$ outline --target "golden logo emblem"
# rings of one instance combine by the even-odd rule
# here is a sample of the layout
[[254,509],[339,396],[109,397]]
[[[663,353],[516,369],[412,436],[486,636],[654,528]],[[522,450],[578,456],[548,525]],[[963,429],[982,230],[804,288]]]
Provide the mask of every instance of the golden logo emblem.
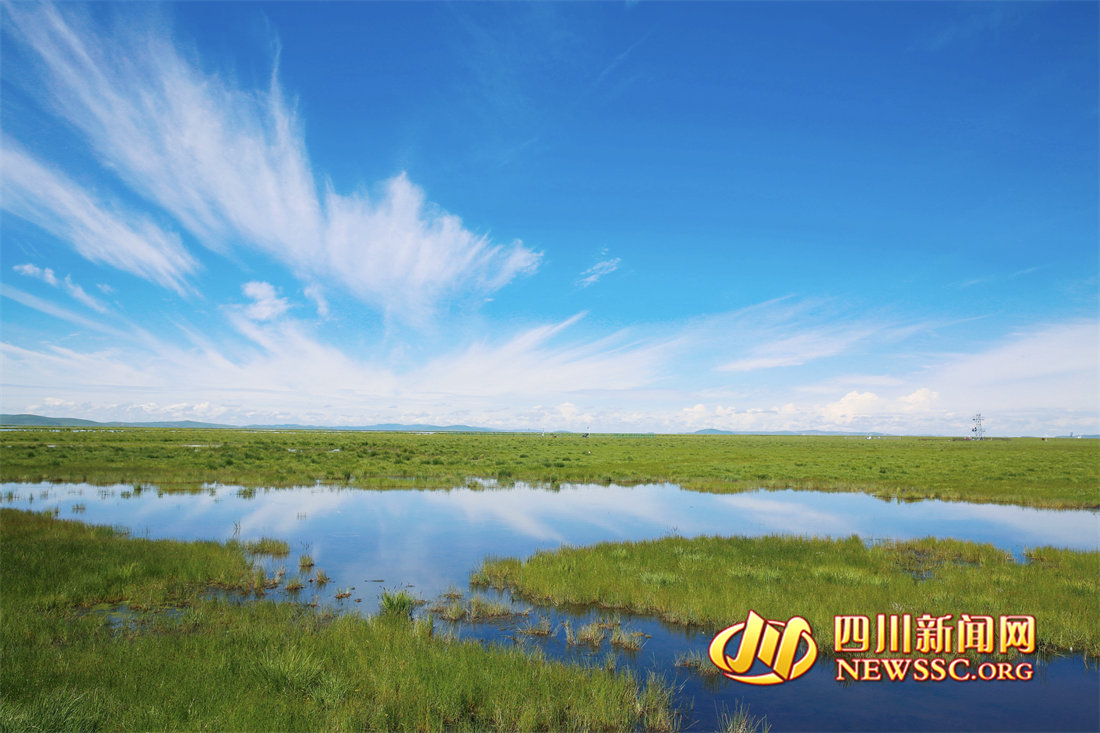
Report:
[[[709,649],[709,658],[729,679],[753,685],[774,685],[798,678],[808,671],[817,659],[818,650],[810,625],[803,617],[795,616],[784,622],[766,619],[750,609],[746,621],[735,624],[718,633],[711,642]],[[736,656],[730,657],[725,653],[727,645],[739,632],[741,636]],[[770,672],[748,675],[756,660],[762,662]],[[795,659],[803,639],[807,644],[803,657]]]

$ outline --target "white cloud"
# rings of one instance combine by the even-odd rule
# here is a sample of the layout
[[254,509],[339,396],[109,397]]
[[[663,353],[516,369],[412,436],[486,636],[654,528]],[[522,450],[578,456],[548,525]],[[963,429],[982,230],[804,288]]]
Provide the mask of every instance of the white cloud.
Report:
[[24,292],[7,284],[0,283],[0,296],[8,298],[26,306],[55,317],[97,332],[130,339],[132,335],[81,316],[50,302]]
[[106,309],[101,303],[91,296],[86,293],[80,285],[73,283],[70,276],[67,274],[63,281],[64,288],[76,299],[87,306],[101,313],[105,313]]
[[832,422],[838,424],[849,424],[856,416],[874,414],[884,401],[877,395],[871,392],[861,393],[857,391],[851,391],[836,403],[830,403],[825,407],[824,416]]
[[499,345],[477,343],[456,354],[449,354],[433,360],[409,376],[409,384],[419,391],[431,393],[492,396],[515,395],[541,395],[589,390],[620,390],[641,387],[653,381],[660,366],[674,346],[674,342],[623,343],[624,333],[591,342],[552,346],[550,341],[581,319],[582,313],[560,323],[528,329]]
[[425,193],[401,174],[389,180],[375,198],[361,192],[343,196],[330,188],[320,197],[305,145],[302,126],[273,73],[268,90],[244,90],[191,64],[151,24],[125,23],[114,36],[100,35],[92,22],[75,10],[50,6],[8,6],[11,26],[41,59],[54,107],[85,135],[105,166],[122,178],[135,192],[164,209],[209,248],[223,252],[236,245],[258,249],[288,266],[302,279],[338,284],[360,299],[409,322],[423,323],[444,299],[495,291],[515,278],[536,269],[541,255],[516,241],[504,247],[464,228],[459,218],[428,202]]
[[[45,396],[70,400],[103,419],[122,419],[127,405],[209,404],[225,411],[222,418],[239,424],[262,421],[256,415],[267,416],[269,422],[352,424],[401,421],[401,415],[415,415],[418,422],[470,423],[514,428],[517,412],[510,405],[528,403],[526,395],[559,395],[561,407],[523,411],[519,419],[533,427],[586,427],[593,413],[586,408],[573,411],[565,403],[578,404],[568,395],[644,384],[660,359],[658,347],[606,341],[555,346],[548,342],[577,320],[527,330],[500,345],[481,344],[437,359],[401,375],[371,362],[352,359],[338,349],[319,343],[300,322],[288,318],[258,321],[247,318],[243,308],[227,311],[231,322],[248,341],[247,346],[196,344],[197,348],[183,349],[148,338],[128,338],[129,346],[99,351],[82,351],[56,346],[35,349],[3,344],[4,403],[39,404]],[[267,283],[257,283],[250,289],[258,304],[281,300]],[[112,401],[105,404],[102,395],[112,395]]]
[[742,372],[781,367],[801,365],[820,358],[836,355],[847,350],[873,333],[874,329],[862,328],[838,332],[834,327],[820,330],[814,329],[788,337],[760,344],[751,349],[752,355],[730,362],[718,367],[718,371]]
[[63,175],[32,159],[9,141],[4,141],[3,152],[2,196],[4,209],[31,222],[68,243],[81,255],[91,261],[108,265],[150,280],[181,293],[185,292],[185,277],[199,268],[197,262],[185,251],[176,234],[163,231],[146,216],[123,212],[120,207],[97,199]]
[[51,268],[42,269],[30,263],[14,266],[13,270],[23,275],[37,278],[54,287],[62,287],[73,297],[85,305],[101,313],[105,313],[106,309],[100,302],[86,293],[80,285],[73,283],[70,276],[66,275],[64,279],[59,282]]
[[55,287],[59,284],[51,268],[43,269],[29,263],[27,264],[13,266],[14,271],[25,276],[34,277],[43,281]]
[[583,287],[587,287],[597,282],[601,277],[617,270],[622,258],[615,258],[610,260],[602,261],[581,273],[576,285]]
[[315,303],[318,315],[323,318],[327,318],[330,312],[328,302],[324,295],[324,290],[319,286],[315,284],[307,286],[303,291],[303,294]]
[[898,398],[898,401],[904,404],[904,409],[912,411],[924,410],[924,411],[932,409],[939,401],[939,393],[932,391],[927,388],[923,387],[907,396]]
[[284,314],[290,307],[287,299],[277,297],[274,287],[266,282],[253,281],[244,284],[241,289],[245,295],[252,299],[253,303],[244,309],[245,316],[254,321],[263,321],[275,319]]
[[1007,408],[1063,408],[1095,412],[1099,401],[1098,376],[1100,372],[1100,325],[1095,321],[1081,321],[1053,325],[1027,332],[1017,333],[984,352],[950,356],[928,371],[927,381],[935,384],[946,402],[971,405],[960,409],[964,412],[995,406]]

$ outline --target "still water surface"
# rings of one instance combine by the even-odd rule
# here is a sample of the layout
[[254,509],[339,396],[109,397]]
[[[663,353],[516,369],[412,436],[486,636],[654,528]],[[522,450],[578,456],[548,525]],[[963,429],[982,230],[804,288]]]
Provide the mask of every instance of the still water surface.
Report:
[[[373,613],[382,588],[407,587],[427,601],[451,587],[466,591],[470,573],[486,555],[527,555],[562,545],[677,536],[782,534],[841,537],[857,534],[866,541],[937,536],[993,543],[1022,560],[1024,548],[1046,545],[1089,551],[1100,548],[1100,513],[928,501],[913,503],[885,502],[866,495],[785,491],[759,491],[725,495],[694,493],[666,483],[632,487],[580,485],[551,490],[521,484],[507,488],[461,488],[444,491],[375,491],[313,487],[242,492],[236,487],[214,486],[199,494],[160,494],[153,488],[138,493],[130,486],[2,484],[5,505],[36,509],[58,508],[60,515],[92,523],[128,526],[135,534],[156,538],[227,540],[238,529],[242,540],[274,535],[289,542],[295,554],[276,563],[295,575],[298,553],[307,552],[335,581],[325,589],[303,591],[300,601],[319,600],[340,609]],[[535,608],[529,617],[500,623],[459,625],[450,629],[461,636],[508,643],[539,643],[551,657],[596,664],[615,653],[620,666],[659,671],[676,679],[682,702],[693,707],[688,730],[713,730],[719,709],[732,710],[742,700],[776,730],[1100,730],[1100,675],[1077,657],[1044,661],[1032,682],[861,683],[844,686],[834,681],[831,665],[821,664],[795,682],[761,689],[719,679],[702,679],[672,666],[677,656],[691,651],[704,655],[715,629],[687,630],[644,618],[623,619],[628,627],[651,635],[640,653],[617,653],[605,643],[597,650],[567,646],[560,630],[546,641],[525,641],[515,627],[547,617],[556,629],[566,620],[576,626],[599,616],[595,611],[566,612]],[[333,594],[346,587],[354,588],[350,599],[337,602]]]

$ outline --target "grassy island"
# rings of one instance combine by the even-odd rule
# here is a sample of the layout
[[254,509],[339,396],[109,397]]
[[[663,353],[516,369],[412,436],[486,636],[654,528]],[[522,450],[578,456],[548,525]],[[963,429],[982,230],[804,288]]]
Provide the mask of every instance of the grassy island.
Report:
[[256,486],[312,485],[317,482],[372,488],[448,488],[464,484],[471,477],[489,477],[505,483],[520,480],[533,483],[586,482],[630,484],[669,481],[694,490],[722,493],[765,487],[860,492],[884,498],[987,502],[1049,508],[1100,508],[1100,441],[1021,439],[972,442],[938,438],[886,438],[873,440],[826,436],[661,435],[642,437],[518,434],[427,434],[336,431],[257,431],[214,429],[111,429],[28,428],[6,432],[0,443],[0,480],[21,482],[50,481],[153,484],[162,491],[191,490],[210,482]]
[[744,619],[750,609],[768,618],[784,620],[796,614],[807,618],[822,649],[832,649],[834,615],[923,614],[1035,615],[1038,650],[1054,653],[1081,653],[1100,658],[1100,553],[1040,548],[1029,550],[1026,563],[1018,563],[1003,550],[971,542],[928,539],[866,546],[858,537],[840,540],[769,536],[756,538],[731,537],[667,538],[642,542],[604,543],[582,548],[565,547],[528,558],[489,558],[472,577],[472,583],[507,589],[532,602],[555,605],[584,604],[659,617],[671,623],[699,625],[716,630]]
[[[207,588],[247,589],[253,576],[243,548],[233,543],[154,541],[131,538],[118,531],[8,509],[0,511],[0,554],[4,563],[0,632],[0,731],[121,730],[424,730],[669,730],[676,726],[669,688],[655,679],[642,684],[628,674],[566,666],[517,650],[456,641],[435,636],[430,623],[410,620],[407,614],[384,613],[368,618],[334,615],[288,603],[203,600]],[[115,610],[113,624],[100,610]]]

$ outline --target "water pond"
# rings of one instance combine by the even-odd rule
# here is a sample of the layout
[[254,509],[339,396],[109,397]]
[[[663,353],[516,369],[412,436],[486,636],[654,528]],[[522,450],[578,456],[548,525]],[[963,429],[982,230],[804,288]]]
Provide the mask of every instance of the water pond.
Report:
[[[320,590],[311,585],[298,594],[272,594],[306,603],[314,600],[347,611],[374,612],[382,589],[406,588],[428,601],[451,589],[467,593],[469,574],[487,554],[527,556],[537,550],[609,540],[634,540],[668,536],[785,534],[842,537],[855,534],[868,541],[938,536],[992,543],[1022,558],[1024,548],[1045,545],[1092,551],[1100,548],[1100,513],[938,502],[889,503],[865,495],[784,491],[760,491],[725,495],[690,492],[668,484],[632,486],[497,487],[489,482],[443,491],[372,491],[324,487],[260,490],[215,485],[195,494],[161,493],[153,487],[29,484],[0,484],[4,506],[57,510],[59,515],[92,523],[128,526],[137,536],[206,539],[277,537],[289,541],[293,555],[268,565],[286,565],[288,577],[297,573],[297,556],[307,551],[334,581]],[[897,682],[842,684],[835,681],[832,666],[820,663],[797,682],[770,687],[753,687],[713,677],[702,677],[673,665],[678,656],[691,652],[705,655],[713,630],[688,630],[645,618],[618,617],[624,628],[649,635],[640,650],[567,644],[562,623],[578,626],[604,617],[592,610],[559,611],[514,604],[531,610],[526,615],[489,623],[440,624],[439,629],[465,637],[541,646],[550,657],[601,665],[612,655],[618,665],[660,672],[676,680],[682,703],[692,709],[687,730],[714,730],[720,712],[747,703],[753,715],[765,715],[773,730],[1100,730],[1100,673],[1080,658],[1043,659],[1032,682],[935,683]],[[549,637],[527,636],[518,631],[546,620],[554,633]],[[334,598],[342,589],[352,592],[346,600]],[[488,594],[509,603],[507,596]]]

